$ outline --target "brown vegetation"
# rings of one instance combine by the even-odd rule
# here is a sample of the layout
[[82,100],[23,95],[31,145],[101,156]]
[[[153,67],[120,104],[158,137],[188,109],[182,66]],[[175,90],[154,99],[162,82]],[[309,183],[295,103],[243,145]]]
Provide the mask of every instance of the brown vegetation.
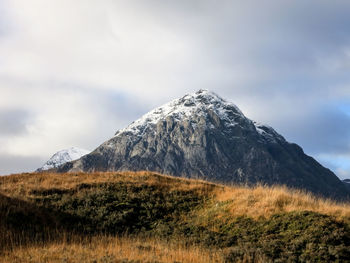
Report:
[[228,209],[232,216],[248,216],[254,218],[262,217],[267,218],[275,214],[283,212],[304,211],[311,211],[336,217],[339,220],[350,220],[350,203],[338,203],[329,199],[318,198],[311,194],[300,190],[294,190],[281,186],[268,187],[264,186],[258,186],[251,188],[234,186],[232,187],[224,187],[216,191],[216,200],[223,203],[227,202],[224,209]]
[[240,186],[227,186],[196,180],[177,178],[144,171],[140,172],[72,173],[67,174],[45,173],[29,173],[0,177],[0,262],[121,262],[125,263],[148,262],[272,262],[277,259],[282,261],[312,261],[315,257],[320,261],[342,260],[350,256],[350,204],[336,202],[315,197],[311,194],[298,190],[292,190],[282,186],[269,187],[259,186],[251,188]]
[[7,262],[18,263],[36,262],[45,263],[60,263],[64,262],[75,263],[113,263],[118,262],[123,263],[150,262],[167,262],[171,263],[178,262],[198,263],[207,262],[223,262],[222,254],[214,249],[209,250],[194,246],[185,246],[178,243],[177,244],[158,241],[154,239],[139,239],[123,237],[114,237],[98,236],[88,240],[81,240],[78,242],[55,242],[47,244],[18,248],[11,251],[7,251],[0,259],[0,263],[9,263]]
[[67,190],[75,188],[79,185],[86,184],[113,183],[121,183],[119,182],[132,183],[138,185],[153,185],[162,186],[168,189],[192,190],[192,191],[203,194],[207,194],[215,188],[220,186],[202,180],[198,180],[179,178],[168,176],[146,171],[141,171],[139,172],[105,172],[83,173],[26,173],[0,177],[0,193],[16,197],[28,199],[35,190],[54,189]]
[[284,186],[274,186],[270,187],[266,186],[247,187],[241,186],[227,186],[211,183],[201,180],[178,178],[145,171],[139,172],[106,172],[84,173],[68,173],[64,174],[48,173],[34,173],[22,174],[0,177],[0,193],[25,200],[31,197],[33,192],[53,189],[65,190],[72,189],[82,184],[114,183],[119,182],[125,182],[140,185],[155,185],[163,187],[169,190],[174,189],[187,191],[187,189],[203,196],[213,197],[216,202],[215,205],[224,204],[233,216],[247,216],[255,218],[263,217],[267,218],[274,214],[282,212],[303,211],[311,211],[333,216],[341,220],[346,219],[350,219],[350,203],[340,203],[329,199],[319,198],[310,193],[300,190],[296,190],[290,189]]

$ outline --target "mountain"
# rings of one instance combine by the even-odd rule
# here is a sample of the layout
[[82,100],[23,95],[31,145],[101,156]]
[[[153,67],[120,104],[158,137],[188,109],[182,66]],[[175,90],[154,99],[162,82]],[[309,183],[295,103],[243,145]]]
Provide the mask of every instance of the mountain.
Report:
[[89,154],[91,151],[86,150],[75,147],[70,147],[72,148],[62,150],[56,153],[41,167],[36,170],[38,172],[55,168],[59,167],[59,166],[68,162],[76,160],[87,154]]
[[350,179],[345,179],[341,181],[343,182],[343,183],[350,192]]
[[60,172],[86,171],[84,172],[101,171],[149,170],[171,175],[193,178],[200,178],[215,182],[234,183],[247,185],[264,184],[270,185],[281,184],[296,188],[305,189],[319,195],[340,199],[348,198],[349,193],[343,183],[328,169],[321,165],[311,157],[306,155],[298,145],[288,142],[271,127],[257,123],[245,117],[238,107],[215,94],[206,90],[201,90],[197,92],[172,101],[148,113],[125,128],[120,130],[109,140],[105,142],[92,152],[76,161],[67,163],[56,170]]

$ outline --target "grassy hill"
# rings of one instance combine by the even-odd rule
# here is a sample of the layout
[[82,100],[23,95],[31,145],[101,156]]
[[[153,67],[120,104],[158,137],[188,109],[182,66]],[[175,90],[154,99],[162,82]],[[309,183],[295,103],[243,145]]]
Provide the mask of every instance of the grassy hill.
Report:
[[41,173],[23,174],[0,177],[0,262],[182,262],[350,262],[350,204],[341,204],[328,200],[320,199],[306,193],[281,187],[266,187],[260,186],[253,188],[220,185],[197,180],[191,180],[171,177],[149,172],[113,172],[109,173],[75,173],[67,174]]

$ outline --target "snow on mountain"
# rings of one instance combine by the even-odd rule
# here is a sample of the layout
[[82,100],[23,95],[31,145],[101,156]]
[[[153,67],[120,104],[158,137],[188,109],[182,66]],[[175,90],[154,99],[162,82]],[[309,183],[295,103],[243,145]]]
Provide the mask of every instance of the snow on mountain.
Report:
[[[185,95],[183,98],[176,99],[153,110],[147,113],[137,120],[133,122],[125,128],[117,131],[115,137],[120,135],[123,133],[129,133],[141,137],[146,130],[157,124],[160,120],[165,120],[169,117],[173,118],[176,121],[192,120],[194,116],[200,116],[207,115],[208,110],[212,110],[219,118],[220,120],[224,122],[226,127],[231,127],[237,125],[236,118],[243,118],[250,121],[254,126],[256,130],[261,136],[265,140],[273,142],[277,138],[281,140],[285,139],[280,135],[271,127],[248,119],[244,115],[236,105],[225,100],[213,92],[203,89],[194,93]],[[197,123],[191,123],[194,129]]]
[[76,160],[87,154],[89,154],[91,151],[75,147],[70,147],[72,148],[62,150],[54,154],[42,167],[37,169],[36,171],[42,171],[47,170],[58,167],[59,166],[65,163]]
[[[126,132],[129,132],[135,135],[142,135],[143,131],[147,129],[149,126],[157,124],[160,120],[164,120],[170,116],[176,120],[181,121],[186,119],[190,119],[194,116],[199,116],[204,114],[209,109],[214,111],[220,118],[222,120],[226,121],[228,125],[236,125],[231,115],[238,115],[244,117],[244,116],[237,106],[223,99],[214,93],[207,90],[200,90],[195,93],[189,94],[181,98],[174,100],[155,109],[144,115],[139,119],[135,121],[125,128],[118,131],[115,135],[116,136]],[[229,107],[230,111],[227,110]]]

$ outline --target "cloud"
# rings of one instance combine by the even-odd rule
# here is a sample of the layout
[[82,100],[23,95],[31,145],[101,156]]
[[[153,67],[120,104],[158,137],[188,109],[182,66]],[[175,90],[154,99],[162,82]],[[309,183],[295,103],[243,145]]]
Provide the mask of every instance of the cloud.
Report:
[[0,153],[0,175],[6,175],[16,173],[20,173],[25,171],[30,172],[28,171],[33,171],[42,166],[46,160],[40,157],[34,156],[27,157],[25,156],[4,154]]
[[5,3],[4,1],[0,1],[0,37],[7,34],[8,33],[10,29],[10,25],[9,20],[10,22],[9,16],[7,12],[7,8],[5,7]]
[[348,160],[349,160],[350,156],[349,154],[321,154],[315,157],[317,159],[322,162],[325,166],[331,169],[342,179],[350,179],[350,164]]
[[27,132],[27,126],[30,122],[31,121],[31,117],[30,113],[24,110],[16,109],[0,109],[0,136],[3,135],[7,136],[10,135],[15,135],[25,133]]
[[282,1],[277,0],[245,1],[170,1],[60,0],[0,0],[0,83],[1,89],[0,108],[12,111],[0,114],[0,130],[0,141],[3,153],[12,156],[28,156],[35,155],[47,158],[57,150],[72,146],[92,149],[130,122],[152,108],[175,98],[202,88],[210,89],[237,104],[248,117],[272,125],[288,139],[302,145],[307,152],[317,156],[321,154],[338,155],[349,151],[348,116],[338,105],[348,105],[350,100],[350,20],[348,13],[350,2],[345,0]]
[[[23,83],[13,80],[8,82],[8,86],[3,86],[3,93],[8,98],[3,100],[1,104],[17,105],[30,110],[35,117],[30,116],[19,110],[8,112],[0,113],[0,124],[4,124],[0,129],[0,142],[2,146],[2,151],[14,155],[30,156],[34,154],[47,158],[57,150],[75,146],[92,150],[108,138],[112,137],[117,130],[127,125],[133,119],[139,117],[148,109],[137,100],[127,93],[115,91],[109,89],[101,90],[92,87],[63,83],[57,83],[45,82],[41,83],[35,82],[35,87],[31,89],[25,89],[33,85],[29,83]],[[19,87],[13,91],[12,86]],[[19,132],[23,129],[27,132]]]
[[306,149],[311,154],[325,153],[332,154],[341,154],[350,153],[350,116],[342,112],[325,106],[326,107],[316,112],[306,112],[303,117],[297,119],[291,122],[287,120],[279,125],[283,127],[285,135],[287,134]]

